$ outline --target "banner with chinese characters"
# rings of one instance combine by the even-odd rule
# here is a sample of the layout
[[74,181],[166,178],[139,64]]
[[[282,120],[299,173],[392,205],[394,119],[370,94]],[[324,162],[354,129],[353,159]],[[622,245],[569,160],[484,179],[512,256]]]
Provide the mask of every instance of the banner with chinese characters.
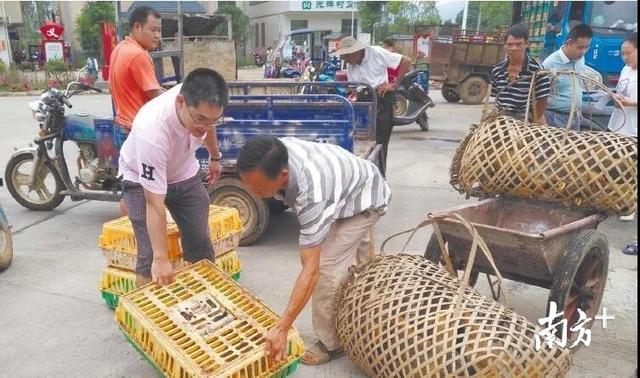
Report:
[[301,1],[299,10],[308,11],[353,11],[356,5],[354,1]]

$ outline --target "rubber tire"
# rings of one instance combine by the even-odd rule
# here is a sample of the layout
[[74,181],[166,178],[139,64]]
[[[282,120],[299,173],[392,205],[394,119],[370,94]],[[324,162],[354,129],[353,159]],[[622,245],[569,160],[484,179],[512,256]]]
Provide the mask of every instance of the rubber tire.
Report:
[[6,238],[6,244],[3,250],[0,250],[0,272],[6,269],[11,265],[13,254],[12,235],[8,223],[5,219],[0,219],[0,233],[4,234]]
[[[549,314],[549,305],[551,301],[556,302],[558,312],[565,310],[565,301],[570,291],[572,282],[583,262],[585,257],[593,250],[600,255],[603,262],[603,280],[605,284],[596,299],[596,303],[595,314],[587,315],[592,318],[599,310],[602,300],[607,279],[609,259],[608,239],[601,233],[592,229],[582,231],[572,239],[562,256],[558,257],[554,270],[553,280],[548,299],[545,317]],[[581,342],[574,349],[583,345]],[[567,325],[568,330],[571,325]],[[593,325],[592,321],[589,325]]]
[[443,86],[441,90],[441,93],[445,100],[451,103],[456,103],[460,101],[460,97],[458,93],[453,88],[449,87],[445,87]]
[[[405,115],[409,106],[409,104],[408,100],[402,93],[396,92],[395,96],[395,100],[393,108],[393,117],[401,117]],[[403,109],[404,111],[400,114],[395,114],[397,113],[397,109]],[[404,106],[400,105],[396,105],[401,103],[404,102]]]
[[59,193],[64,187],[63,183],[52,163],[46,160],[44,163],[53,175],[56,185],[52,199],[48,202],[43,204],[34,204],[23,199],[18,193],[12,179],[12,172],[20,162],[27,160],[33,160],[32,154],[27,152],[16,155],[9,160],[5,169],[5,179],[8,191],[11,195],[19,204],[28,209],[34,211],[49,211],[55,209],[64,200],[64,196]]
[[429,130],[429,124],[428,117],[426,111],[416,120],[416,121],[419,126],[421,130],[421,131],[425,132]]
[[[433,233],[429,240],[425,249],[424,257],[429,260],[437,264],[440,263],[445,266],[444,262],[441,260],[441,256],[439,244],[436,235]],[[476,271],[472,271],[469,281],[469,285],[473,288],[476,284],[480,273]],[[446,244],[446,239],[444,241]]]
[[[460,85],[459,90],[459,94],[461,99],[464,104],[470,105],[474,105],[481,104],[485,99],[487,94],[488,88],[488,83],[482,78],[477,76],[473,76],[468,78]],[[479,88],[479,93],[475,94],[473,93]]]
[[281,201],[272,198],[268,198],[267,201],[270,213],[274,214],[278,214],[282,213],[288,209],[289,207],[286,205]]
[[267,201],[254,195],[243,183],[240,179],[233,177],[226,177],[218,181],[213,187],[209,188],[210,199],[210,203],[225,206],[231,205],[225,201],[225,197],[231,197],[233,202],[239,202],[245,205],[244,209],[235,206],[240,213],[244,229],[240,241],[240,246],[245,246],[250,245],[257,241],[267,228],[270,216]]

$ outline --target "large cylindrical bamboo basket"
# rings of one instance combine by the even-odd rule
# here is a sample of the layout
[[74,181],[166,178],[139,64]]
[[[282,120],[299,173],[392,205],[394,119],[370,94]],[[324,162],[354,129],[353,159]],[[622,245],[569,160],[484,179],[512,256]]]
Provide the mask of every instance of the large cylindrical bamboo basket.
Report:
[[[457,376],[500,377],[563,377],[570,368],[571,356],[569,349],[558,347],[550,348],[544,345],[536,351],[535,336],[540,328],[504,305],[479,293],[467,285],[476,250],[481,250],[492,263],[488,249],[471,224],[458,216],[473,234],[476,241],[472,247],[467,271],[461,280],[421,256],[409,255],[379,256],[353,269],[337,294],[337,328],[341,344],[347,355],[370,377],[450,377]],[[434,221],[430,220],[422,223],[419,228]],[[499,272],[495,270],[496,277],[502,282]]]
[[586,132],[570,131],[542,125],[530,124],[505,116],[487,119],[478,125],[472,125],[455,153],[450,170],[450,182],[454,188],[470,196],[483,197],[503,194],[526,198],[558,202],[568,206],[587,208],[609,213],[628,214],[636,210],[637,202],[637,140],[611,132]]

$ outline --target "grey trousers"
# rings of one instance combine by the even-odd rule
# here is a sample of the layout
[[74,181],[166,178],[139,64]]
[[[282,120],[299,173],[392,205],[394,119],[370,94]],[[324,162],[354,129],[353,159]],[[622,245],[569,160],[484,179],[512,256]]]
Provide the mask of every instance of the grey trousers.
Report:
[[[215,255],[211,240],[208,220],[209,206],[209,197],[201,179],[202,175],[198,174],[192,178],[176,183],[168,185],[165,201],[165,205],[176,223],[181,233],[181,244],[185,260],[194,263],[203,259],[214,261]],[[129,217],[132,223],[137,243],[137,257],[136,274],[147,278],[151,277],[151,267],[153,259],[153,251],[147,227],[146,216],[146,206],[143,189],[140,184],[128,181],[123,181],[123,192]]]

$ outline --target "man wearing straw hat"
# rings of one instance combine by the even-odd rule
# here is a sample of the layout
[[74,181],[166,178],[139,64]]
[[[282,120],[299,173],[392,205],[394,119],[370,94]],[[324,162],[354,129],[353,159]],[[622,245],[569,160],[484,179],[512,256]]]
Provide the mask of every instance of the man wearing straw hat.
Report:
[[[575,86],[573,77],[567,75],[558,75],[554,82],[553,89],[549,97],[547,109],[544,114],[547,125],[563,128],[567,125],[572,108],[574,112],[571,124],[572,129],[579,130],[580,126],[580,110],[582,102],[582,93],[583,87],[581,79],[575,77]],[[543,62],[544,68],[552,73],[560,71],[569,71],[581,74],[585,71],[585,61],[584,56],[589,49],[593,33],[590,27],[584,24],[578,24],[571,29],[565,43],[561,48],[550,55]]]
[[[376,142],[382,145],[381,172],[386,176],[386,164],[388,153],[388,147],[393,126],[393,107],[395,98],[394,92],[411,66],[411,60],[405,56],[387,50],[379,46],[368,46],[352,37],[346,37],[340,40],[340,49],[336,52],[347,64],[347,77],[350,82],[360,82],[368,84],[376,90],[377,102]],[[387,68],[397,69],[397,75],[393,83],[388,82]]]
[[[495,103],[497,108],[500,112],[520,120],[524,120],[530,102],[535,100],[535,111],[533,115],[530,111],[530,120],[539,123],[545,123],[544,114],[547,104],[547,100],[550,90],[550,83],[547,75],[535,75],[535,80],[532,84],[535,72],[543,69],[542,65],[528,55],[526,49],[529,43],[529,36],[528,31],[522,24],[512,25],[508,30],[505,45],[506,58],[493,68],[490,75],[491,81],[491,96],[496,98]],[[532,89],[534,93],[530,93]]]

